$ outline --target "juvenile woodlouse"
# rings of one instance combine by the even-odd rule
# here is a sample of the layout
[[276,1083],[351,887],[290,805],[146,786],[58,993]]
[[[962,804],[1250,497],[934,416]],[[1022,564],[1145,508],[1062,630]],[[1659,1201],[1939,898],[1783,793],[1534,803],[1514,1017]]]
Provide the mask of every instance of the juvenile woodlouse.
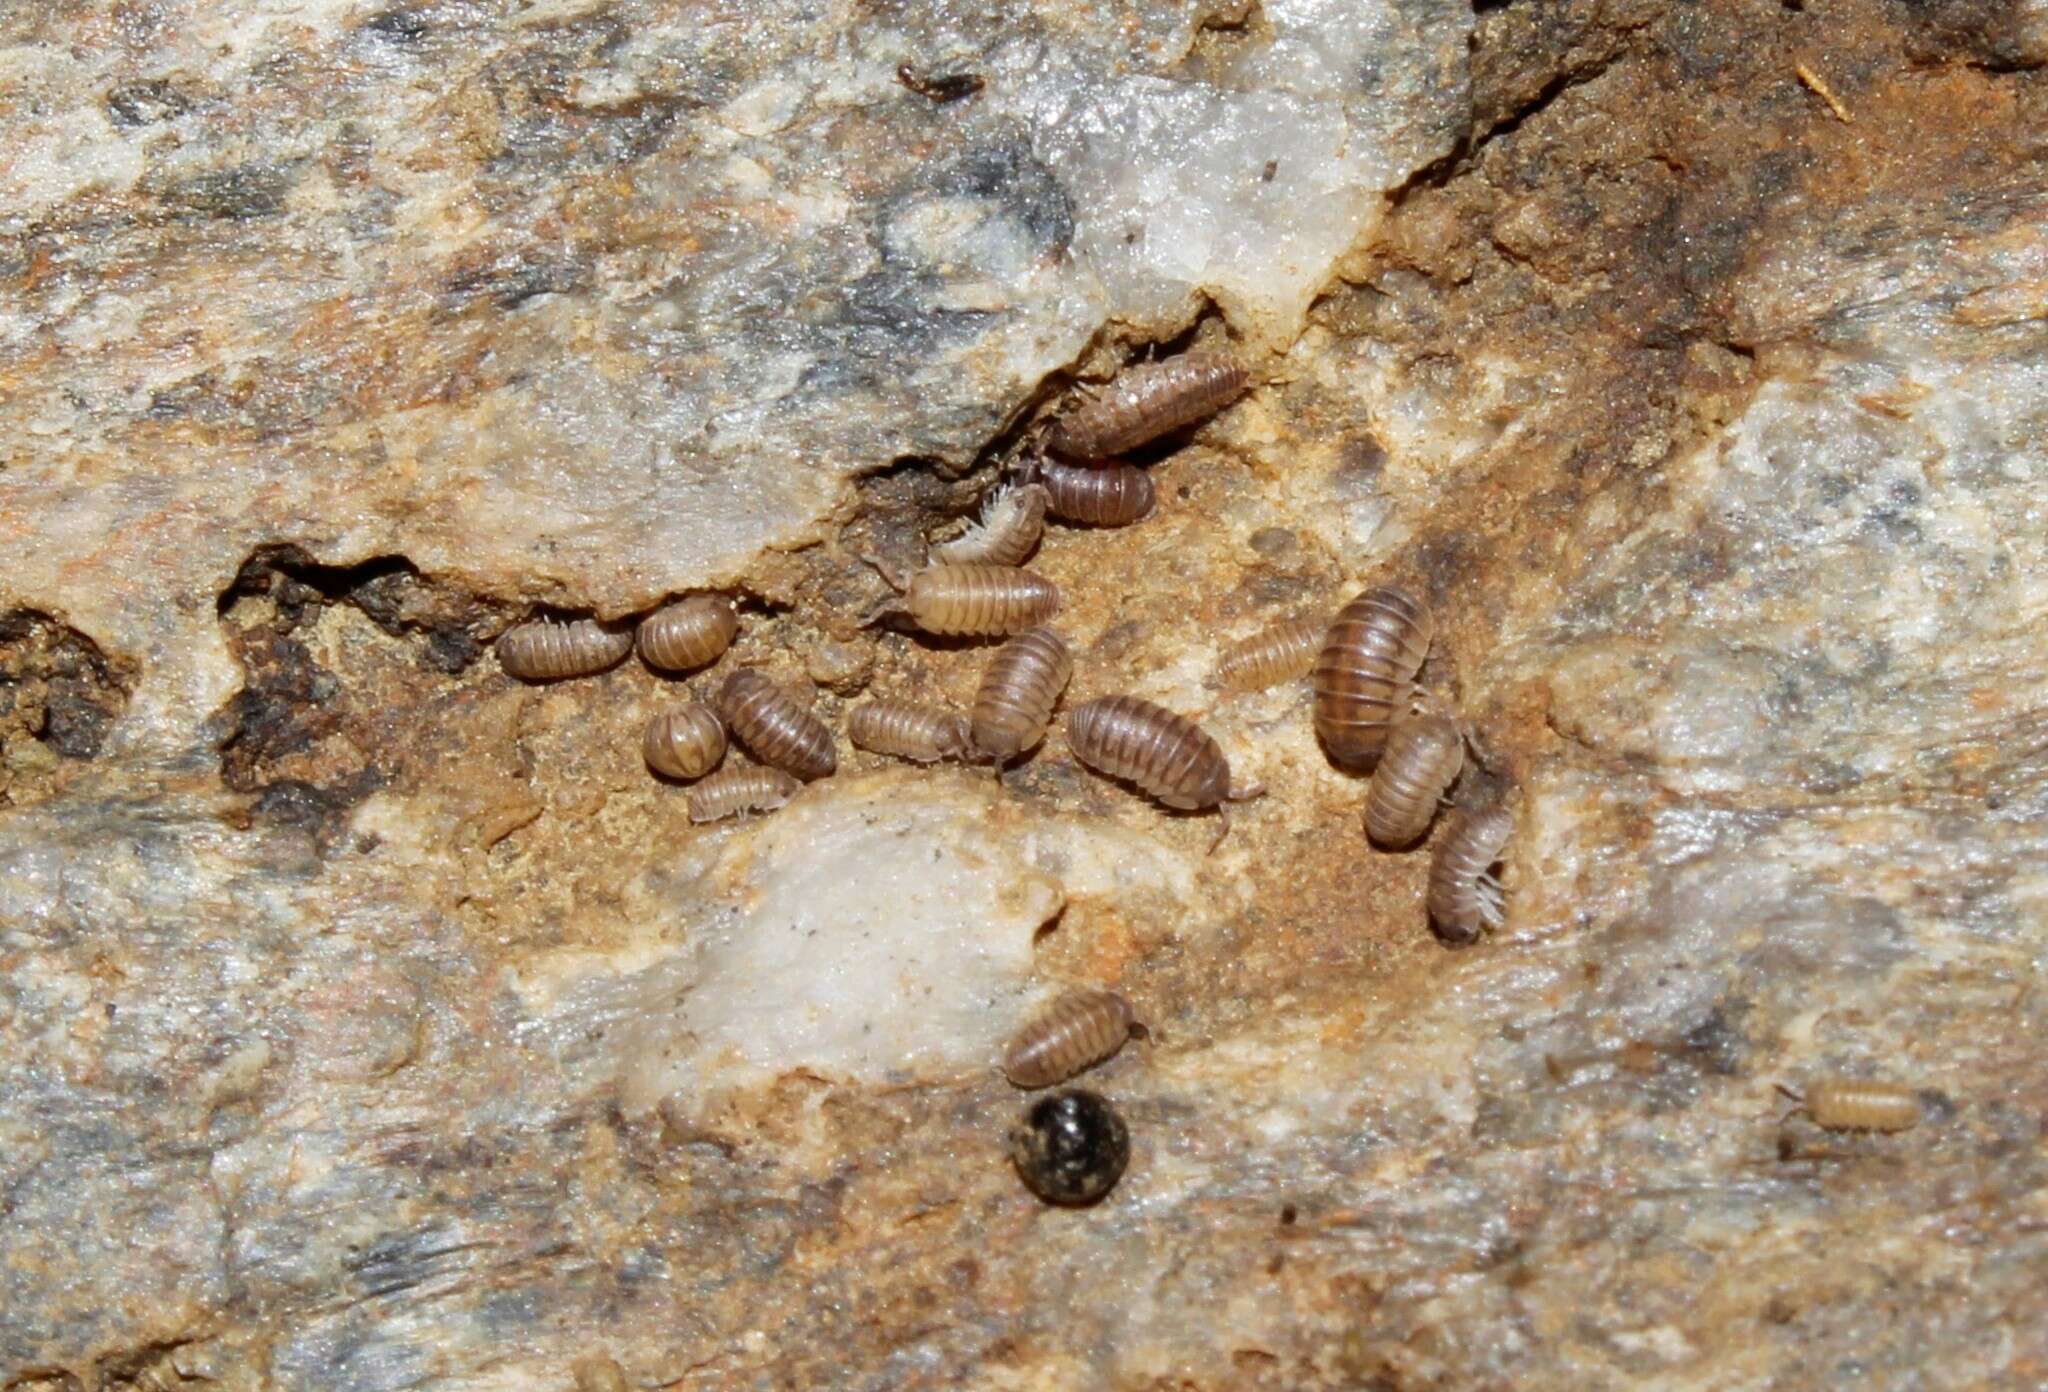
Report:
[[1345,606],[1327,632],[1313,670],[1315,730],[1333,761],[1345,768],[1368,772],[1378,763],[1393,723],[1408,711],[1412,683],[1425,658],[1433,632],[1433,619],[1427,604],[1397,586],[1367,589]]
[[1052,629],[1041,624],[1009,640],[991,657],[971,708],[972,742],[981,752],[999,761],[1013,758],[1039,743],[1044,737],[1058,701],[1073,674],[1073,657],[1064,640]]
[[562,623],[538,620],[516,625],[499,637],[494,647],[502,669],[513,677],[529,681],[548,681],[595,674],[606,670],[623,660],[633,647],[633,631],[605,625],[589,618]]
[[986,84],[981,76],[970,71],[934,76],[920,74],[909,63],[899,65],[896,74],[897,80],[910,91],[940,104],[956,101],[980,92]]
[[1803,1095],[1788,1088],[1780,1088],[1799,1103],[1810,1119],[1822,1129],[1900,1132],[1916,1126],[1922,1118],[1921,1102],[1915,1091],[1902,1085],[1851,1079],[1825,1079],[1808,1084]]
[[1116,993],[1099,990],[1075,990],[1063,995],[1019,1031],[1006,1050],[1001,1069],[1012,1084],[1027,1091],[1061,1083],[1114,1056],[1129,1036],[1134,1018],[1129,1002]]
[[723,769],[695,784],[688,795],[688,816],[693,823],[712,822],[743,813],[772,811],[785,805],[803,786],[799,780],[777,768],[746,766]]
[[1225,354],[1210,350],[1196,350],[1162,361],[1125,369],[1094,398],[1058,421],[1046,437],[1050,449],[1070,459],[1098,459],[1124,452],[1219,411],[1244,391],[1250,378],[1245,366]]
[[1463,945],[1476,941],[1483,932],[1499,928],[1505,918],[1501,885],[1491,872],[1500,859],[1514,828],[1513,817],[1505,808],[1495,806],[1475,813],[1452,812],[1447,830],[1434,851],[1427,890],[1428,913],[1443,941]]
[[1062,597],[1054,582],[1032,571],[990,564],[954,565],[931,565],[913,575],[904,593],[903,607],[917,627],[933,634],[991,636],[1013,634],[1047,621],[1058,612]]
[[729,598],[722,595],[698,594],[664,606],[639,623],[636,640],[640,655],[650,666],[669,671],[683,671],[711,664],[729,648],[738,630],[738,616]]
[[728,677],[718,694],[717,710],[731,731],[761,761],[807,781],[829,775],[836,770],[836,752],[831,728],[785,690],[753,668],[739,668]]
[[1115,527],[1132,524],[1148,515],[1155,504],[1155,488],[1147,470],[1119,461],[1099,467],[1066,465],[1049,459],[1037,464],[1037,474],[1047,494],[1049,514],[1062,520],[1086,526]]
[[974,750],[966,715],[899,699],[885,698],[862,703],[848,717],[848,736],[859,749],[923,763],[964,757]]
[[1128,1128],[1112,1104],[1096,1093],[1077,1089],[1051,1095],[1033,1102],[1007,1139],[1007,1150],[1023,1182],[1040,1198],[1049,1203],[1080,1206],[1098,1201],[1114,1187],[1128,1166],[1130,1147]]
[[1455,722],[1439,714],[1426,714],[1397,722],[1371,780],[1365,812],[1366,833],[1375,844],[1391,848],[1408,847],[1424,834],[1434,817],[1440,800],[1463,767],[1463,739]]
[[1261,690],[1305,676],[1315,664],[1328,624],[1318,621],[1300,619],[1279,623],[1232,646],[1226,651],[1215,670],[1214,685],[1230,691],[1247,692]]
[[1133,784],[1168,807],[1180,810],[1221,809],[1222,821],[1214,844],[1219,844],[1229,827],[1228,802],[1258,796],[1262,789],[1235,786],[1226,756],[1213,738],[1196,723],[1142,698],[1121,695],[1093,699],[1073,709],[1067,717],[1067,741],[1079,761],[1098,771]]
[[942,564],[988,564],[1015,567],[1028,558],[1042,535],[1048,503],[1047,489],[1039,483],[1008,485],[992,495],[984,504],[978,521],[956,538],[931,548],[933,559]]
[[723,757],[727,746],[724,726],[715,713],[701,703],[691,702],[653,715],[643,737],[643,757],[648,766],[657,773],[677,779],[698,779],[711,772]]

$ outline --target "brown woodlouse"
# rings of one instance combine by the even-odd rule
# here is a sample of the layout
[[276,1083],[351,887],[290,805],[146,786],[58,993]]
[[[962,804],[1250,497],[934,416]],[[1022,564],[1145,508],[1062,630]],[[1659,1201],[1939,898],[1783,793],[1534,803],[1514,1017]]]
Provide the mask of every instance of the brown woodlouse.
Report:
[[1015,567],[1028,558],[1042,535],[1048,504],[1047,489],[1036,482],[1006,486],[985,501],[978,521],[957,537],[932,548],[933,559],[942,564],[988,564]]
[[501,634],[494,647],[502,669],[513,677],[529,681],[548,681],[595,674],[606,670],[623,660],[633,647],[633,631],[605,625],[589,618],[562,623],[539,619],[518,625]]
[[905,588],[902,607],[920,630],[941,635],[995,636],[1016,633],[1051,619],[1062,604],[1060,591],[1052,581],[1032,571],[989,564],[928,566],[914,575]]
[[1495,806],[1478,812],[1452,812],[1447,830],[1433,853],[1427,893],[1428,912],[1441,939],[1452,944],[1469,944],[1485,932],[1499,927],[1505,919],[1502,888],[1490,871],[1500,860],[1514,827],[1513,816],[1504,808]]
[[1046,438],[1050,449],[1070,459],[1098,459],[1118,454],[1216,413],[1243,392],[1250,380],[1246,367],[1226,354],[1210,350],[1196,350],[1162,361],[1125,369],[1094,398],[1056,422]]
[[965,757],[974,750],[966,715],[895,698],[883,698],[862,703],[848,715],[848,734],[852,743],[859,749],[922,763]]
[[657,773],[676,779],[698,779],[711,772],[723,757],[727,744],[724,726],[714,712],[699,702],[690,702],[673,709],[660,712],[651,718],[643,737],[643,757],[648,766]]
[[1402,720],[1393,729],[1370,784],[1365,814],[1367,836],[1377,845],[1394,849],[1410,846],[1426,832],[1435,815],[1440,800],[1463,767],[1463,739],[1455,722],[1439,714],[1426,714]]
[[1229,802],[1259,796],[1263,789],[1234,785],[1226,756],[1213,738],[1196,723],[1142,698],[1120,695],[1093,699],[1073,709],[1067,717],[1067,740],[1076,757],[1093,769],[1135,785],[1169,808],[1188,811],[1219,807],[1223,820],[1213,844],[1219,844],[1229,827]]
[[712,822],[743,813],[772,811],[785,805],[803,786],[799,780],[777,768],[751,766],[725,768],[695,784],[688,795],[688,816],[693,823]]
[[762,762],[807,780],[828,776],[836,770],[836,752],[831,729],[804,705],[766,676],[751,668],[739,668],[728,677],[718,693],[717,710],[731,731]]
[[711,664],[729,648],[738,630],[738,616],[730,600],[724,595],[700,594],[666,605],[640,622],[635,639],[641,656],[650,666],[669,671],[689,670]]
[[1779,1089],[1797,1101],[1814,1124],[1825,1130],[1857,1130],[1896,1133],[1916,1126],[1922,1118],[1921,1100],[1913,1089],[1897,1084],[1850,1079],[1825,1079],[1808,1084],[1803,1095],[1781,1085]]
[[1100,467],[1072,466],[1045,459],[1037,465],[1037,474],[1048,496],[1048,513],[1061,520],[1086,526],[1117,527],[1135,523],[1150,514],[1155,502],[1155,488],[1146,470],[1120,461]]
[[1315,729],[1331,759],[1341,767],[1368,772],[1378,763],[1393,723],[1408,712],[1412,683],[1426,656],[1433,631],[1433,618],[1427,605],[1402,588],[1387,586],[1366,590],[1346,605],[1329,628],[1313,669]]
[[1134,1017],[1129,1003],[1117,993],[1099,990],[1075,990],[1060,997],[1016,1033],[1004,1056],[1001,1069],[1012,1084],[1027,1091],[1061,1083],[1112,1057],[1129,1037]]
[[1279,623],[1230,647],[1219,662],[1213,678],[1214,685],[1230,691],[1245,692],[1258,691],[1305,676],[1315,664],[1328,626],[1327,622],[1300,619]]
[[1013,758],[1039,743],[1044,737],[1058,701],[1072,675],[1074,660],[1066,643],[1052,628],[1040,625],[1012,638],[992,656],[975,696],[971,712],[972,740],[979,751],[999,761]]

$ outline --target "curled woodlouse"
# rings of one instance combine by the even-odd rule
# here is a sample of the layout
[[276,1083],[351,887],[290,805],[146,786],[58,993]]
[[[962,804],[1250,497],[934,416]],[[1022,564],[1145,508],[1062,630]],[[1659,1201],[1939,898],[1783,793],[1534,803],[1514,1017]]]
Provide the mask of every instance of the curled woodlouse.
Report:
[[1377,764],[1393,724],[1409,710],[1412,682],[1425,659],[1433,631],[1433,618],[1427,604],[1400,587],[1386,586],[1366,590],[1344,607],[1328,630],[1313,668],[1315,729],[1329,755],[1339,766],[1368,772]]
[[1426,714],[1402,720],[1395,725],[1372,777],[1365,812],[1365,828],[1373,843],[1394,849],[1411,845],[1425,833],[1435,815],[1439,801],[1463,767],[1463,739],[1455,722],[1439,714]]
[[1262,790],[1234,785],[1227,759],[1214,739],[1196,723],[1144,699],[1121,695],[1094,699],[1074,708],[1067,717],[1067,740],[1076,757],[1087,766],[1136,786],[1166,806],[1184,811],[1220,807],[1223,820],[1211,849],[1229,830],[1228,802],[1258,796]]
[[692,702],[653,715],[643,736],[643,758],[654,772],[673,778],[694,780],[712,772],[724,755],[727,743],[724,726],[714,712],[700,703]]
[[1438,934],[1446,943],[1463,944],[1475,941],[1483,932],[1498,928],[1504,920],[1503,893],[1499,882],[1491,873],[1493,866],[1499,862],[1515,825],[1511,814],[1500,806],[1476,812],[1452,812],[1447,830],[1434,851],[1428,883],[1427,907]]
[[836,753],[831,728],[780,686],[753,668],[739,668],[728,677],[718,693],[717,710],[735,736],[762,762],[807,780],[827,776],[836,770]]
[[772,811],[786,804],[803,786],[799,780],[779,769],[767,767],[745,766],[724,769],[707,777],[693,786],[688,795],[688,816],[693,823],[712,822],[743,813]]
[[1052,1204],[1085,1205],[1099,1200],[1113,1188],[1126,1169],[1130,1155],[1129,1130],[1112,1104],[1094,1092],[1076,1089],[1050,1095],[1032,1103],[1007,1138],[1007,1150],[1023,1182],[1040,1198]]
[[1219,662],[1212,683],[1226,690],[1245,692],[1261,690],[1305,676],[1315,664],[1328,624],[1320,621],[1301,619],[1278,623],[1228,648]]
[[1826,1079],[1809,1083],[1802,1094],[1781,1086],[1802,1108],[1815,1125],[1827,1130],[1861,1130],[1896,1133],[1914,1127],[1922,1118],[1922,1106],[1916,1091],[1902,1085],[1854,1079]]
[[962,713],[891,698],[863,702],[848,715],[848,734],[854,746],[867,751],[924,763],[967,756],[973,749],[968,718]]
[[1051,627],[1040,625],[1010,639],[991,658],[974,699],[971,714],[972,740],[977,749],[997,760],[1013,758],[1042,741],[1058,701],[1073,673],[1073,657],[1066,643]]
[[1155,489],[1147,470],[1122,462],[1096,467],[1066,465],[1047,459],[1037,465],[1037,474],[1047,494],[1049,514],[1062,520],[1088,526],[1111,527],[1130,525],[1149,514],[1155,503]]
[[1227,354],[1211,350],[1196,350],[1162,361],[1125,369],[1094,398],[1057,421],[1047,436],[1049,448],[1071,459],[1097,459],[1121,453],[1216,413],[1243,392],[1250,379],[1245,367]]
[[628,1384],[622,1370],[613,1359],[603,1356],[592,1356],[577,1360],[573,1367],[576,1392],[628,1392]]
[[494,647],[501,666],[510,676],[529,681],[549,681],[599,673],[621,662],[633,647],[633,631],[603,624],[589,618],[565,622],[537,620],[517,625],[499,637]]
[[1058,612],[1062,597],[1054,582],[1032,571],[990,564],[948,565],[930,565],[912,576],[904,592],[903,607],[917,627],[933,634],[990,636],[1012,634],[1045,622]]
[[664,606],[640,622],[635,639],[640,655],[650,666],[669,671],[687,670],[711,664],[729,648],[738,630],[738,616],[730,599],[722,595],[700,593]]
[[1006,1050],[1001,1069],[1012,1084],[1023,1089],[1036,1089],[1063,1082],[1112,1057],[1129,1037],[1134,1017],[1129,1003],[1117,993],[1099,990],[1073,990],[1060,997],[1021,1029]]
[[985,564],[1016,566],[1028,558],[1042,535],[1048,503],[1047,490],[1039,483],[1007,485],[990,496],[983,506],[980,517],[959,536],[932,548],[933,559],[942,564]]

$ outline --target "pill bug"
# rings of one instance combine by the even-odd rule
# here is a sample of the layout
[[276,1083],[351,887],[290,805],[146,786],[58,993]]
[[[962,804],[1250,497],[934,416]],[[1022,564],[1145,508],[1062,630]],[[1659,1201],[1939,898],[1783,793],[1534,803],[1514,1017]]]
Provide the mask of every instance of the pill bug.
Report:
[[1250,376],[1243,365],[1225,354],[1210,350],[1195,350],[1164,361],[1129,367],[1082,406],[1059,419],[1046,437],[1050,449],[1071,459],[1098,459],[1118,454],[1216,413],[1245,390]]
[[1052,581],[1032,571],[990,564],[940,564],[925,567],[910,579],[902,605],[918,628],[934,634],[992,636],[1016,633],[1049,620],[1060,609],[1061,593]]
[[804,705],[764,675],[751,668],[739,668],[728,677],[718,693],[717,710],[733,734],[762,762],[807,780],[828,776],[836,770],[836,752],[831,729]]
[[853,709],[848,718],[848,735],[854,745],[863,750],[923,763],[967,756],[973,746],[966,715],[900,699],[886,698],[866,702]]
[[599,1355],[579,1359],[573,1366],[576,1392],[628,1392],[628,1383],[619,1365],[611,1358]]
[[1049,459],[1038,463],[1036,473],[1048,496],[1048,513],[1061,520],[1086,526],[1113,527],[1128,525],[1148,516],[1155,503],[1155,488],[1146,470],[1120,461],[1100,467],[1069,466]]
[[1228,648],[1217,665],[1212,684],[1229,691],[1246,692],[1261,690],[1305,676],[1315,664],[1328,624],[1319,621],[1299,619],[1276,624]]
[[711,772],[723,757],[727,744],[724,726],[714,712],[699,702],[690,702],[672,709],[659,712],[650,719],[643,737],[643,758],[654,772],[677,779],[698,779]]
[[1042,741],[1058,701],[1073,674],[1073,657],[1066,643],[1051,627],[1039,625],[1009,640],[990,658],[971,708],[972,742],[981,752],[999,761],[1013,758]]
[[1005,485],[983,504],[980,518],[958,537],[932,548],[933,559],[944,564],[988,564],[1017,567],[1029,556],[1042,535],[1048,503],[1047,490],[1039,483]]
[[529,681],[550,681],[599,673],[621,662],[633,647],[633,632],[589,619],[580,619],[568,622],[536,620],[514,626],[499,637],[494,647],[502,669],[513,677]]
[[1071,710],[1066,721],[1069,746],[1081,762],[1098,771],[1133,784],[1168,807],[1183,811],[1220,807],[1222,819],[1212,850],[1229,830],[1229,802],[1261,795],[1258,787],[1241,788],[1233,783],[1227,758],[1215,740],[1196,723],[1144,699],[1121,695],[1093,699]]
[[1827,1130],[1859,1130],[1896,1133],[1916,1126],[1922,1118],[1921,1103],[1916,1091],[1902,1085],[1851,1079],[1825,1079],[1808,1084],[1803,1095],[1788,1088],[1780,1088],[1797,1101],[1815,1125]]
[[1435,713],[1404,719],[1395,725],[1371,780],[1365,812],[1366,834],[1377,845],[1392,848],[1408,847],[1424,834],[1435,815],[1440,800],[1463,767],[1463,740],[1455,722]]
[[1112,1104],[1098,1094],[1076,1088],[1035,1100],[1007,1136],[1007,1151],[1025,1185],[1046,1203],[1080,1206],[1098,1201],[1114,1187],[1126,1169],[1131,1155],[1128,1128]]
[[1387,585],[1366,590],[1345,606],[1327,631],[1313,669],[1315,729],[1331,759],[1341,767],[1369,772],[1378,762],[1392,726],[1410,705],[1412,682],[1426,656],[1433,630],[1433,618],[1427,605],[1404,589]]
[[701,594],[688,597],[664,606],[640,622],[635,639],[640,655],[650,666],[669,671],[683,671],[711,664],[729,648],[738,630],[738,617],[730,599],[723,595]]
[[712,822],[743,813],[772,811],[786,804],[802,787],[801,781],[779,769],[759,766],[737,766],[724,769],[707,777],[693,786],[688,796],[688,816],[693,823]]
[[1443,941],[1463,945],[1477,940],[1482,932],[1498,928],[1504,920],[1503,888],[1491,872],[1500,859],[1515,826],[1511,813],[1498,806],[1475,812],[1454,811],[1433,855],[1427,890],[1427,911]]
[[1017,1032],[1005,1053],[1001,1068],[1010,1082],[1021,1089],[1037,1089],[1063,1082],[1112,1057],[1129,1037],[1134,1017],[1129,1003],[1117,993],[1100,990],[1072,990],[1059,998]]

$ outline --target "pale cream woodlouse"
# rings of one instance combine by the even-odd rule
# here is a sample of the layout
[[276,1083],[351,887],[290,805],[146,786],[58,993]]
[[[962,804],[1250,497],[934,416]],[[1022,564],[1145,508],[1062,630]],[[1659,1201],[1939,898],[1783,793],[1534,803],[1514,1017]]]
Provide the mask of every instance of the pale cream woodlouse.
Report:
[[1151,513],[1155,502],[1155,488],[1147,470],[1119,461],[1099,467],[1075,466],[1044,459],[1036,467],[1037,476],[1047,492],[1049,514],[1064,521],[1094,527],[1118,527],[1135,523]]
[[879,698],[854,707],[848,718],[848,736],[856,748],[926,764],[949,758],[964,758],[974,751],[967,715],[896,698]]
[[985,502],[978,521],[957,537],[932,548],[932,559],[943,564],[985,564],[1016,566],[1028,558],[1042,535],[1048,503],[1047,489],[1035,482],[1004,486]]
[[1412,683],[1426,656],[1433,632],[1433,618],[1427,604],[1400,587],[1386,586],[1367,589],[1345,606],[1328,630],[1313,669],[1315,729],[1331,759],[1341,767],[1368,772],[1378,763],[1393,723],[1406,714],[1412,699]]
[[1005,1053],[1001,1069],[1013,1085],[1029,1091],[1063,1082],[1114,1056],[1129,1036],[1135,1018],[1128,1002],[1115,992],[1089,989],[1066,992],[1015,1034]]
[[1228,648],[1217,665],[1212,684],[1229,691],[1246,692],[1261,690],[1305,676],[1314,666],[1329,624],[1325,621],[1298,619],[1274,625]]
[[1090,768],[1135,785],[1167,807],[1185,811],[1219,807],[1222,819],[1212,849],[1229,831],[1229,802],[1259,796],[1263,789],[1234,785],[1228,760],[1215,740],[1195,722],[1142,698],[1120,695],[1094,699],[1074,708],[1067,716],[1067,741],[1075,756]]
[[1500,860],[1514,829],[1513,817],[1505,808],[1497,806],[1474,812],[1455,811],[1449,816],[1447,829],[1433,853],[1427,893],[1428,912],[1441,939],[1452,944],[1466,944],[1477,940],[1483,932],[1498,928],[1505,919],[1502,887],[1490,871]]
[[576,1392],[628,1392],[628,1384],[619,1365],[607,1356],[590,1356],[577,1361],[573,1367]]
[[800,791],[803,785],[798,779],[776,768],[756,766],[737,766],[724,769],[695,784],[688,794],[688,816],[693,823],[712,822],[743,813],[772,811],[784,805]]
[[733,735],[763,762],[807,781],[832,774],[836,768],[836,750],[830,728],[792,695],[763,674],[751,668],[739,668],[728,677],[718,693],[716,708]]
[[1050,579],[1028,570],[990,564],[956,565],[930,565],[913,575],[905,589],[902,606],[917,627],[932,634],[995,636],[1013,634],[1047,621],[1058,612],[1061,602],[1060,590]]
[[979,751],[999,761],[1013,758],[1038,744],[1044,737],[1058,701],[1072,675],[1074,660],[1066,643],[1051,627],[1039,625],[1009,640],[990,659],[971,708],[972,741]]
[[1826,1130],[1859,1130],[1891,1133],[1911,1129],[1922,1120],[1922,1106],[1916,1091],[1902,1085],[1862,1080],[1835,1078],[1808,1083],[1803,1094],[1781,1086],[1781,1090],[1796,1100],[1815,1125]]
[[1225,353],[1201,348],[1166,360],[1127,368],[1090,400],[1056,422],[1046,438],[1050,449],[1072,459],[1099,459],[1126,451],[1216,413],[1243,392],[1250,379],[1245,367]]
[[588,618],[564,622],[534,620],[512,627],[498,638],[494,647],[502,669],[510,675],[526,681],[549,681],[600,673],[621,662],[633,647],[633,630],[618,628]]
[[664,606],[640,622],[635,639],[640,655],[649,665],[665,671],[683,671],[711,664],[729,648],[738,630],[738,616],[730,599],[723,595],[699,593]]
[[1371,779],[1365,813],[1366,833],[1375,844],[1390,848],[1409,847],[1427,831],[1442,797],[1463,768],[1463,738],[1455,721],[1433,712],[1401,720],[1395,725]]
[[702,703],[692,702],[657,713],[650,720],[643,737],[643,759],[658,774],[677,779],[699,779],[712,771],[723,757],[727,746],[724,726],[717,715]]

